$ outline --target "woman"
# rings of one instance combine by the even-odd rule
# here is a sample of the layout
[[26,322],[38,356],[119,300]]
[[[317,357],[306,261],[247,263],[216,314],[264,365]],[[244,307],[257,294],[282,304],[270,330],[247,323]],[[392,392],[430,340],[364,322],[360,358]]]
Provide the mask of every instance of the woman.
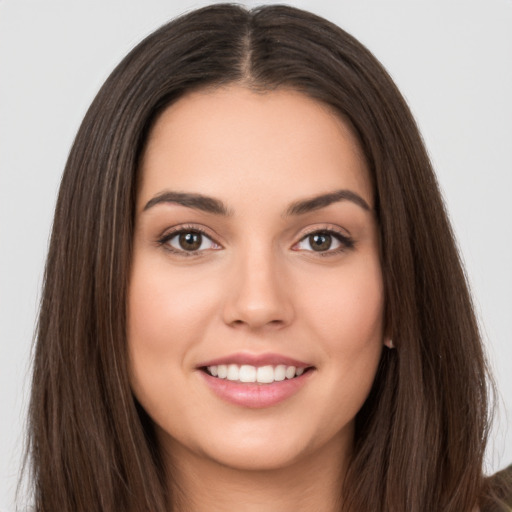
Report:
[[87,113],[70,155],[61,185],[47,265],[37,342],[30,414],[30,445],[37,510],[314,510],[466,511],[500,505],[500,492],[482,479],[482,461],[488,429],[488,375],[467,286],[431,166],[410,113],[392,81],[372,55],[348,34],[316,16],[288,7],[272,6],[249,11],[235,6],[217,5],[190,13],[152,34],[129,54],[110,76]]

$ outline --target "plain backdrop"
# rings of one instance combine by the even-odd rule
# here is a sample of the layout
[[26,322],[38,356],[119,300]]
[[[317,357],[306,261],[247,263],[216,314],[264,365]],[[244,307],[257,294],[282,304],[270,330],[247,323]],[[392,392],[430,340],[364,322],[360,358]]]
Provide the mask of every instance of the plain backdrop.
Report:
[[[383,62],[405,96],[417,120],[434,163],[466,265],[486,343],[500,391],[499,411],[487,457],[487,472],[492,472],[512,463],[512,198],[512,0],[298,0],[286,2],[324,16],[356,36]],[[183,0],[0,0],[0,410],[0,512],[14,510],[13,498],[20,462],[30,371],[30,353],[49,233],[57,190],[69,148],[86,109],[103,81],[122,57],[147,34],[170,19],[208,2]],[[241,2],[250,6],[267,2]]]

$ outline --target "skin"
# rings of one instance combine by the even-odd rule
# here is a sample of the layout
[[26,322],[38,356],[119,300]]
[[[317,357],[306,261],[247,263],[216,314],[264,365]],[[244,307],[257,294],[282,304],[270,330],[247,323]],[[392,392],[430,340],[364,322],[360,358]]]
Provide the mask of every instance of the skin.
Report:
[[[353,444],[354,419],[371,389],[383,344],[383,286],[370,176],[357,141],[348,125],[324,105],[290,89],[257,94],[238,84],[189,94],[165,110],[151,132],[142,162],[128,303],[128,340],[132,390],[155,424],[172,484],[177,510],[334,511],[339,504],[342,481]],[[213,394],[197,364],[236,353],[263,354],[271,352],[297,359],[313,367],[306,382],[294,395],[271,407],[251,408],[231,404]],[[145,206],[156,197],[169,191],[201,194],[223,201],[230,215],[219,215],[167,201]],[[292,203],[345,189],[364,199],[369,209],[347,198],[303,214],[287,215]],[[333,237],[329,250],[314,251],[307,233],[329,229],[353,240],[350,247]],[[187,254],[174,231],[195,229],[206,231],[200,251]]]

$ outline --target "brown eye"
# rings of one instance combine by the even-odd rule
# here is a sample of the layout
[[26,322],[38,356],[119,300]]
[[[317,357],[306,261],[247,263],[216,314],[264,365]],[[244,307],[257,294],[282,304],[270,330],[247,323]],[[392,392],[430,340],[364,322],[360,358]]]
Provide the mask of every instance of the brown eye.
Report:
[[293,250],[298,250],[300,251],[330,254],[335,254],[354,248],[354,242],[351,238],[336,231],[330,230],[318,230],[307,235],[294,245]]
[[308,240],[310,245],[313,250],[318,252],[322,251],[326,251],[330,249],[332,244],[332,235],[325,233],[317,233],[309,235]]
[[178,240],[180,248],[186,251],[196,251],[201,247],[202,243],[202,234],[197,232],[187,232],[179,234]]
[[187,255],[187,253],[198,253],[207,250],[217,250],[223,248],[211,239],[211,238],[200,231],[189,229],[185,230],[185,229],[170,234],[163,237],[160,241],[161,244],[165,245],[175,253],[180,253],[183,255]]

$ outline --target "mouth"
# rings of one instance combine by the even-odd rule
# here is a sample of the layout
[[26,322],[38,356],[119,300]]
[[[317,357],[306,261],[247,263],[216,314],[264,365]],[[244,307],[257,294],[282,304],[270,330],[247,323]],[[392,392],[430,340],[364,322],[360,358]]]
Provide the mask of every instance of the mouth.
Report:
[[275,365],[268,365],[258,366],[246,364],[219,364],[200,367],[201,370],[210,376],[218,379],[222,379],[233,382],[241,383],[266,385],[287,380],[292,380],[301,376],[314,368],[310,366],[298,366],[281,364]]
[[273,406],[290,399],[311,382],[312,377],[315,373],[316,367],[302,361],[278,354],[257,354],[239,353],[204,362],[197,366],[198,373],[203,376],[203,381],[212,392],[223,401],[245,408],[262,409]]

